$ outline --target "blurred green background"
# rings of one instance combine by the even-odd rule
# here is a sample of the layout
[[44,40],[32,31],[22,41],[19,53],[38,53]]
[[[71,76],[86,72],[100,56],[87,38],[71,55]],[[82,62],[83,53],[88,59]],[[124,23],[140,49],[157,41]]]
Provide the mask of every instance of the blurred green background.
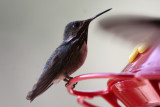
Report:
[[[147,16],[160,17],[159,10],[160,12],[160,1],[156,0],[88,0],[23,0],[0,0],[0,107],[80,107],[76,100],[76,97],[69,94],[66,89],[63,82],[57,85],[54,85],[43,94],[37,98],[31,103],[25,99],[26,95],[33,85],[37,80],[41,72],[46,61],[59,44],[62,42],[64,28],[67,23],[72,21],[79,20],[83,20],[92,17],[97,14],[109,8],[113,8],[110,12],[106,13],[100,17],[96,19],[90,24],[88,38],[88,55],[86,61],[82,67],[75,73],[72,75],[75,76],[86,73],[107,72],[120,72],[125,66],[128,62],[128,57],[134,46],[133,44],[120,38],[112,37],[113,34],[104,32],[98,25],[98,21],[107,18],[108,16],[126,14]],[[79,83],[76,89],[100,89],[106,87],[106,80],[100,81],[96,80],[94,81],[88,81],[83,83]],[[98,98],[91,101],[98,105],[103,106],[109,106],[106,102]]]

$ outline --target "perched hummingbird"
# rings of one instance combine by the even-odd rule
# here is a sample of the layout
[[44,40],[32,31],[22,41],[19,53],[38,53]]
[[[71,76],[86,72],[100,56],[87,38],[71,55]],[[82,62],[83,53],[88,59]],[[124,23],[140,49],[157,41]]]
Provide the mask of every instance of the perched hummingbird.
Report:
[[57,83],[61,80],[68,81],[68,83],[71,78],[70,75],[76,71],[77,69],[81,67],[85,60],[87,55],[87,44],[88,28],[91,21],[97,17],[110,10],[112,9],[107,9],[109,10],[104,11],[101,13],[100,13],[94,17],[86,20],[78,21],[74,21],[69,23],[65,28],[63,41],[61,45],[57,48],[48,60],[41,75],[37,82],[33,87],[32,91],[29,92],[26,98],[28,100],[33,101],[37,96],[41,94],[49,88],[52,84]]

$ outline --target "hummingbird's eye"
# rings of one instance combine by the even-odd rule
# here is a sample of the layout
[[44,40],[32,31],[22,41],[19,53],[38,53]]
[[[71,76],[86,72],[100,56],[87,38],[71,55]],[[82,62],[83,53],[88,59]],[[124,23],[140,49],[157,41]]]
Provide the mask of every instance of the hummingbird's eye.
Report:
[[80,25],[80,23],[76,22],[78,23],[74,23],[73,27],[76,28],[78,28]]

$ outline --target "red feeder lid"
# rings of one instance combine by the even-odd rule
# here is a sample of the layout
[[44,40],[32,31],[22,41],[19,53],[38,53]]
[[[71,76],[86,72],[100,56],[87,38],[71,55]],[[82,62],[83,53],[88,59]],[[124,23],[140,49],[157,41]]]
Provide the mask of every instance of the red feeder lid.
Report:
[[[144,79],[142,80],[135,79],[133,80],[127,80],[115,82],[116,81],[112,79],[109,83],[110,85],[112,82],[112,90],[117,98],[123,102],[126,106],[131,107],[135,107],[140,106],[144,107],[149,106],[160,106],[160,94],[159,81],[157,78],[153,78],[157,76],[160,80],[160,45],[156,46],[154,46],[150,48],[145,52],[141,54],[139,54],[133,62],[128,64],[122,72],[129,72],[134,73],[136,77],[141,77]],[[148,78],[149,78],[151,79],[146,79]],[[147,78],[145,79],[146,76]]]
[[[76,77],[72,79],[67,87],[69,93],[78,96],[77,101],[82,105],[89,107],[96,107],[98,106],[88,103],[85,99],[97,97],[101,97],[108,101],[112,106],[116,107],[120,107],[120,106],[117,101],[118,98],[125,106],[130,107],[148,107],[160,106],[160,90],[159,86],[160,76],[160,45],[156,45],[158,46],[153,46],[151,47],[143,53],[138,55],[135,60],[131,63],[128,64],[121,73],[102,73],[84,74]],[[104,89],[105,90],[93,91],[80,91],[72,89],[72,87],[76,82],[84,80],[93,79],[100,79],[102,78],[107,78],[105,79],[111,78],[108,82],[108,88]]]

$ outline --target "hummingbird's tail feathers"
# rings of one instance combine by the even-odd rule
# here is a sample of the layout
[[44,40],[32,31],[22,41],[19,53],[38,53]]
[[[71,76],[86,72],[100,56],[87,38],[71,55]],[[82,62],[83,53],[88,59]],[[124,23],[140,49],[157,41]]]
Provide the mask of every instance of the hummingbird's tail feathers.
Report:
[[[46,68],[45,70],[41,75],[37,83],[33,86],[32,91],[29,92],[26,98],[28,100],[32,101],[38,96],[44,92],[52,85],[54,80],[57,78],[58,74],[57,72],[60,71],[61,67],[60,69],[61,65],[60,67],[59,62],[57,62],[58,59],[59,61],[59,57],[57,56],[55,56],[55,60],[51,62],[53,63],[52,64],[55,66],[48,66],[47,70]],[[56,59],[56,62],[55,61]]]
[[[59,82],[55,80],[62,80],[63,78],[63,76],[62,77],[61,79],[61,74],[63,75],[63,73],[63,71],[66,66],[68,62],[70,57],[71,57],[70,52],[71,54],[72,49],[70,45],[68,46],[63,46],[63,45],[56,49],[56,50],[51,57],[47,62],[45,66],[45,68],[40,77],[37,83],[33,86],[32,91],[29,92],[26,98],[28,100],[32,101],[38,96],[47,90],[53,83]],[[66,48],[63,48],[64,47]]]
[[32,89],[32,91],[29,91],[26,97],[27,100],[31,100],[29,101],[31,102],[38,96],[44,92],[51,86],[54,84],[52,82],[49,86],[45,87],[44,86],[41,90],[36,83],[35,85],[34,85]]
[[33,87],[32,91],[29,91],[26,97],[27,100],[30,100],[31,103],[34,99],[35,97],[35,95],[36,83]]

